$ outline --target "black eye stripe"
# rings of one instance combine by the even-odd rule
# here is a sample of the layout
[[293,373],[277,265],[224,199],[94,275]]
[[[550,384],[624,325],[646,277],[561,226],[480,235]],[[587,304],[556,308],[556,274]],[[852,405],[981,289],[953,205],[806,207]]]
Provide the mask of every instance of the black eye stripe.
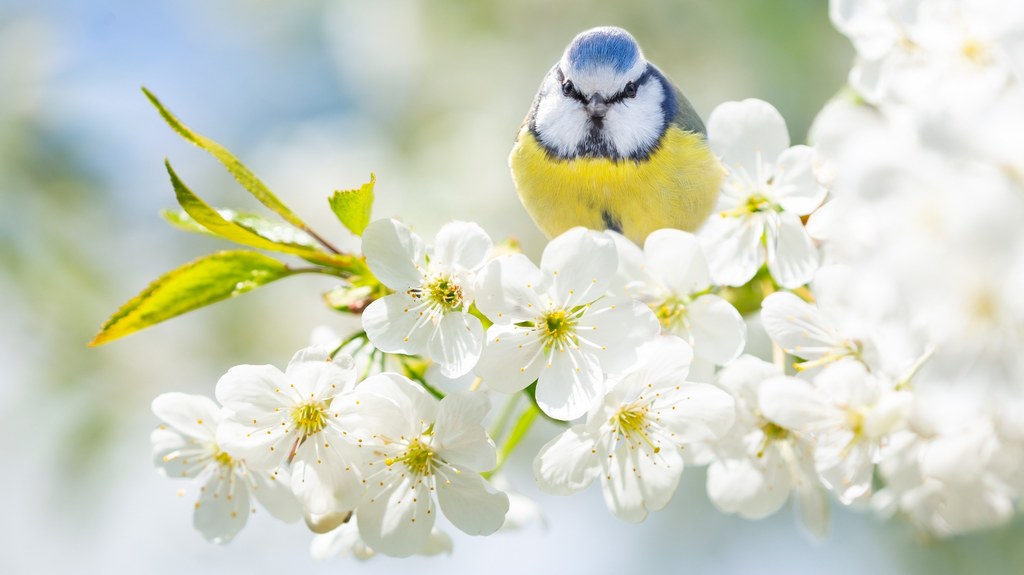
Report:
[[[632,94],[628,94],[628,90],[624,88],[605,101],[610,105],[621,101],[625,99],[635,97],[641,86],[647,83],[653,75],[649,66],[636,81],[629,82],[628,84],[633,84],[634,90]],[[564,73],[561,69],[556,67],[555,70],[556,74],[555,76],[563,95],[584,103],[588,101],[571,81],[566,79]]]
[[621,90],[609,99],[607,101],[608,104],[616,103],[635,96],[639,91],[640,87],[647,83],[653,76],[649,68],[635,81],[633,83],[635,92],[631,95],[628,94],[626,89]]

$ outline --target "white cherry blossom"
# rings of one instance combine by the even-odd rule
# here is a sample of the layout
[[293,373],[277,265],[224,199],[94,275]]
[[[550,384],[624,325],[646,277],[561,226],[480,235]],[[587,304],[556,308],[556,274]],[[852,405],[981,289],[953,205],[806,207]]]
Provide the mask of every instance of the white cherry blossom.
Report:
[[567,495],[585,488],[600,476],[606,506],[620,519],[633,522],[644,521],[648,512],[662,509],[667,505],[676,489],[684,467],[682,451],[688,443],[713,441],[726,433],[734,421],[733,399],[713,385],[685,381],[693,352],[684,341],[674,336],[662,336],[642,347],[636,367],[613,381],[613,387],[601,403],[590,412],[586,423],[575,425],[543,447],[534,462],[534,473],[541,489],[554,494]]
[[360,433],[364,448],[371,454],[366,464],[365,493],[356,511],[361,539],[372,549],[391,556],[408,556],[421,551],[427,543],[436,519],[437,505],[454,526],[471,535],[489,535],[501,527],[509,507],[509,498],[494,487],[478,473],[493,468],[496,463],[496,448],[481,425],[490,406],[484,393],[464,391],[449,395],[439,402],[407,378],[396,374],[384,373],[365,380],[354,393],[340,398],[343,410],[358,412],[363,427]]
[[789,377],[773,378],[764,382],[758,391],[759,403],[765,417],[776,424],[813,437],[815,466],[824,485],[834,493],[841,502],[849,504],[870,493],[874,467],[881,456],[880,451],[889,436],[905,426],[910,407],[910,394],[894,391],[884,382],[870,375],[862,364],[847,360],[829,365],[815,377],[813,386],[805,380]]
[[819,255],[800,218],[813,212],[823,201],[826,191],[818,182],[813,168],[815,152],[807,146],[791,146],[785,122],[777,110],[765,101],[749,99],[739,102],[729,102],[719,105],[709,116],[707,141],[728,171],[716,208],[700,232],[714,282],[721,285],[740,286],[749,282],[766,261],[770,273],[779,285],[792,289],[810,282],[819,264]]
[[217,430],[221,422],[221,409],[208,397],[178,393],[164,393],[153,400],[152,410],[164,423],[151,433],[154,462],[161,474],[174,478],[190,478],[198,487],[199,495],[194,507],[194,526],[207,540],[217,543],[229,543],[245,525],[252,510],[250,497],[254,497],[275,517],[288,523],[300,519],[301,509],[291,492],[287,473],[280,470],[269,472],[250,470],[242,459],[222,449],[217,441]]
[[372,302],[362,314],[363,327],[374,346],[384,352],[426,356],[434,360],[446,377],[458,377],[470,371],[478,360],[483,346],[483,328],[479,319],[468,313],[474,299],[475,274],[482,268],[492,248],[491,238],[476,223],[454,222],[442,226],[430,248],[405,225],[392,219],[373,221],[363,233],[363,250],[370,268],[383,284],[396,292]]
[[283,373],[274,366],[241,365],[231,369],[217,382],[216,395],[225,409],[225,420],[218,431],[218,440],[225,448],[241,457],[253,469],[272,470],[284,464],[290,464],[292,490],[303,504],[307,521],[315,531],[329,530],[344,521],[361,497],[363,489],[358,465],[362,457],[358,444],[348,430],[356,425],[348,420],[350,415],[339,408],[337,400],[356,385],[352,357],[344,355],[331,356],[329,347],[309,347],[296,353]]
[[522,254],[498,258],[487,266],[479,287],[477,306],[495,324],[488,329],[486,346],[476,371],[492,389],[505,393],[517,392],[537,380],[536,399],[542,410],[555,419],[570,420],[582,416],[606,391],[604,374],[625,370],[635,361],[638,347],[658,334],[660,326],[652,311],[642,303],[631,299],[606,295],[617,268],[617,256],[614,242],[608,234],[575,227],[552,240],[544,250],[539,269]]
[[792,495],[802,524],[813,536],[822,537],[828,529],[828,500],[815,471],[810,438],[798,431],[767,419],[762,411],[758,392],[766,382],[783,375],[777,366],[749,355],[743,355],[723,369],[716,378],[716,384],[734,397],[736,408],[736,422],[728,434],[712,446],[714,455],[707,472],[707,492],[713,504],[722,512],[733,513],[751,519],[759,519],[777,512]]
[[654,312],[661,324],[663,333],[677,335],[692,345],[695,356],[722,366],[735,358],[742,352],[746,342],[746,326],[741,315],[728,301],[710,292],[712,287],[708,265],[699,242],[695,236],[685,231],[670,229],[653,231],[646,239],[642,250],[620,234],[613,234],[618,252],[619,264],[617,278],[618,288],[630,297],[646,303]]

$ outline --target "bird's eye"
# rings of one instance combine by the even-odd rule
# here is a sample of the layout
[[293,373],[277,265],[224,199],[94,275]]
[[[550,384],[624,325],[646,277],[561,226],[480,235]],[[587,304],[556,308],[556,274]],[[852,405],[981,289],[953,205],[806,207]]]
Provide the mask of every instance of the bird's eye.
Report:
[[635,82],[629,81],[625,86],[622,91],[623,96],[627,98],[634,98],[637,94],[637,86]]
[[571,80],[565,80],[562,84],[562,91],[565,96],[569,97],[573,97],[575,92],[575,88]]

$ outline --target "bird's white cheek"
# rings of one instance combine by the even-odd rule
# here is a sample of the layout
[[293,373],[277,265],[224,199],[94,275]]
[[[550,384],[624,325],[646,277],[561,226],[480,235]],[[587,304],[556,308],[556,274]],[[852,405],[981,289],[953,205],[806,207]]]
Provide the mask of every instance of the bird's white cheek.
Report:
[[654,147],[661,135],[664,122],[661,104],[663,95],[659,86],[658,90],[644,90],[635,98],[613,105],[609,110],[604,123],[606,136],[621,156],[628,156],[642,150],[649,150]]
[[537,130],[543,143],[549,147],[554,148],[562,155],[569,155],[575,151],[579,142],[583,140],[589,130],[588,121],[588,116],[577,101],[555,95],[550,95],[542,99],[538,107],[535,122]]

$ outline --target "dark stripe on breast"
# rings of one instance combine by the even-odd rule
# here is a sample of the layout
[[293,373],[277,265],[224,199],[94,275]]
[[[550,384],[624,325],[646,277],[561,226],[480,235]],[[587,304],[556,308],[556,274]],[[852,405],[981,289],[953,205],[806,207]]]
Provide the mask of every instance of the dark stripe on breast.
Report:
[[602,211],[602,219],[606,229],[620,233],[622,233],[621,222],[620,220],[614,217],[611,213],[606,210]]

